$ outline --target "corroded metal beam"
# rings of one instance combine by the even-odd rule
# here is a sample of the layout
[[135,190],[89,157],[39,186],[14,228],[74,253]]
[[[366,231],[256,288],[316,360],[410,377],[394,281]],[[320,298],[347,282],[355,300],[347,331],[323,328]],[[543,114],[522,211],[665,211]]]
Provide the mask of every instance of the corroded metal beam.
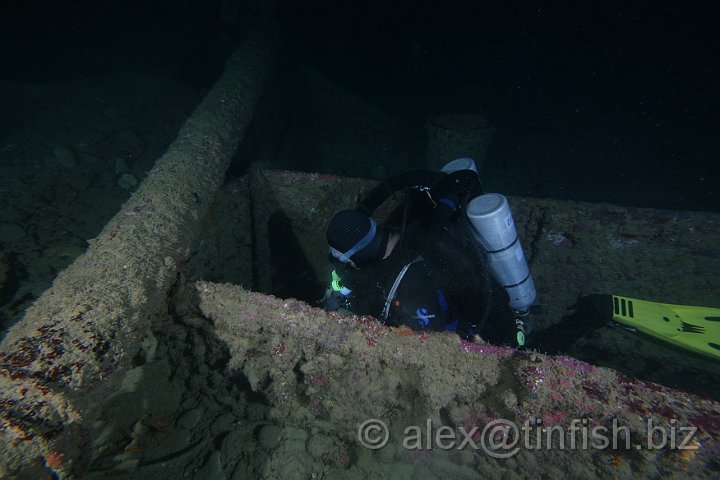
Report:
[[167,298],[201,222],[223,180],[227,167],[251,119],[275,50],[274,36],[259,28],[251,31],[227,63],[226,70],[181,129],[176,140],[159,160],[134,194],[90,245],[87,251],[57,277],[54,283],[27,312],[23,320],[13,327],[0,346],[0,478],[48,469],[61,478],[83,469],[80,460],[89,440],[83,436],[85,415],[107,390],[104,386],[120,382],[149,329],[167,319]]

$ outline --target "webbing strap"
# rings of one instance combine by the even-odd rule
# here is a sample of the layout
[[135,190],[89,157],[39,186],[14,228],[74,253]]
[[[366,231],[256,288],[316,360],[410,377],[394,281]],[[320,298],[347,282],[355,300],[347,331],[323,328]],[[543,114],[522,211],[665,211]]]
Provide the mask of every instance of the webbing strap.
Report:
[[395,279],[395,280],[387,298],[383,310],[383,321],[387,321],[389,316],[389,312],[392,302],[395,298],[398,289],[402,280],[410,266],[415,263],[422,261],[423,259],[422,255],[420,255],[411,262],[405,265],[401,270]]

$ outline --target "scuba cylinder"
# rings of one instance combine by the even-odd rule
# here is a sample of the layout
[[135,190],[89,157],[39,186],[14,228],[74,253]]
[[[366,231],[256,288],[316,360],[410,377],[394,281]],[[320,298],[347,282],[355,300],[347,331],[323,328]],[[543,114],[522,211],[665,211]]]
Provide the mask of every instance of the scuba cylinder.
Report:
[[496,193],[489,193],[475,197],[468,203],[466,210],[466,214],[472,226],[473,236],[484,250],[487,256],[489,266],[493,276],[506,290],[510,299],[510,306],[518,316],[527,314],[536,297],[536,291],[515,226],[513,218],[506,197]]
[[[497,282],[503,286],[509,296],[509,305],[515,316],[516,338],[519,348],[525,345],[526,336],[532,329],[530,324],[521,318],[529,314],[536,297],[536,291],[507,200],[503,195],[494,193],[484,194],[481,187],[474,192],[475,197],[466,203],[465,214],[475,243],[485,254],[490,272]],[[471,170],[478,174],[474,160],[470,158],[459,158],[448,163],[440,170],[444,173],[451,174],[460,170]]]
[[449,162],[441,168],[441,172],[449,174],[461,170],[471,170],[478,174],[477,166],[475,162],[472,158],[466,157],[462,157]]

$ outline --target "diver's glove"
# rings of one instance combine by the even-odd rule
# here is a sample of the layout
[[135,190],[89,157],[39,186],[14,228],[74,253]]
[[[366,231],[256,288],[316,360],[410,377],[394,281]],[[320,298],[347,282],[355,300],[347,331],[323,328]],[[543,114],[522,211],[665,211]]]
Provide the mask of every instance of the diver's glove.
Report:
[[331,288],[328,288],[322,301],[323,306],[324,310],[329,311],[336,311],[341,309],[346,310],[350,310],[350,308],[348,296],[344,295],[339,291],[335,291]]

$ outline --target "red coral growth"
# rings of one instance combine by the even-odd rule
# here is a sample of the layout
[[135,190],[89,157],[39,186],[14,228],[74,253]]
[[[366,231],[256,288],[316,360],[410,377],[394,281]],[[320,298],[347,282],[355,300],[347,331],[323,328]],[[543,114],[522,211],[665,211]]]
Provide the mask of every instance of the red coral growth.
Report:
[[310,377],[310,381],[313,386],[318,387],[325,387],[327,384],[327,380],[324,376],[320,375],[315,375]]
[[577,373],[592,373],[596,371],[596,367],[592,365],[572,357],[566,356],[556,356],[554,358],[555,362],[568,368],[575,371]]
[[368,347],[374,347],[378,345],[381,336],[389,330],[389,327],[386,327],[373,317],[365,316],[357,319],[357,322],[364,326],[364,336]]
[[581,383],[581,387],[586,393],[589,397],[595,400],[605,403],[608,401],[608,392],[603,390],[603,389],[597,382],[586,380]]
[[272,350],[273,354],[277,355],[281,355],[285,352],[286,348],[286,345],[284,341],[282,341],[277,345],[272,348]]
[[[65,354],[64,346],[65,342],[62,338],[68,336],[64,329],[45,325],[37,328],[39,335],[20,339],[14,346],[14,352],[0,354],[0,371],[13,380],[30,377],[35,378],[45,383],[67,380],[72,371],[66,367],[53,366],[53,361]],[[39,364],[34,368],[29,368],[35,361]]]
[[72,340],[72,344],[79,350],[83,352],[85,352],[89,347],[83,344],[79,339],[76,338]]
[[473,441],[479,441],[482,434],[482,430],[487,424],[497,419],[488,411],[481,412],[475,409],[471,408],[463,421],[463,427],[470,436]]
[[378,345],[379,341],[376,337],[365,334],[365,339],[368,346],[369,347],[374,347]]
[[538,366],[528,366],[518,370],[517,377],[522,384],[529,390],[533,390],[543,383],[545,377],[545,373],[544,369]]
[[2,368],[12,375],[14,370],[29,366],[31,364],[37,359],[37,350],[29,345],[24,344],[16,351],[9,354],[0,354],[0,358],[2,359]]
[[562,410],[550,410],[552,411],[547,411],[543,413],[542,418],[543,424],[547,426],[551,426],[556,425],[560,423],[567,417],[568,413]]
[[324,409],[320,400],[314,398],[310,398],[308,402],[308,406],[312,413],[316,415],[319,415],[323,413]]
[[716,411],[710,412],[702,409],[698,414],[689,418],[689,424],[710,435],[720,437],[720,412]]
[[63,466],[64,462],[63,461],[63,457],[61,453],[54,451],[48,451],[44,456],[45,460],[47,464],[51,469],[55,471],[59,469]]
[[558,402],[560,402],[564,400],[565,398],[562,394],[558,392],[552,391],[549,395],[552,400]]

